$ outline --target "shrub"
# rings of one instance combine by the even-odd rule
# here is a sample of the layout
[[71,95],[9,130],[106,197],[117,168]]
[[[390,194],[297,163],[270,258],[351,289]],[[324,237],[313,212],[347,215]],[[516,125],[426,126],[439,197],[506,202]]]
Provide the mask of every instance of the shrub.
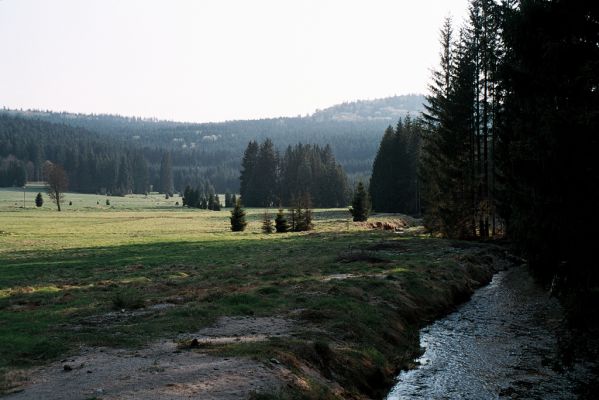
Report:
[[35,199],[35,204],[38,208],[43,206],[43,198],[42,194],[38,192],[38,193]]

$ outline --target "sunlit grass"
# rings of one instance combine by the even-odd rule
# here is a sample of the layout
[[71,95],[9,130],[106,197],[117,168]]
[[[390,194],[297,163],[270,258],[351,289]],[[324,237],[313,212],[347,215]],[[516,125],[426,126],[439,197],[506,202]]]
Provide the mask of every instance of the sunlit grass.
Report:
[[[45,205],[41,210],[31,207],[23,209],[13,203],[19,196],[18,190],[0,190],[0,343],[0,369],[36,364],[59,357],[81,345],[139,346],[161,337],[172,337],[180,332],[192,332],[215,321],[220,316],[284,316],[301,319],[300,325],[315,324],[319,329],[300,340],[336,341],[351,354],[357,353],[377,366],[383,353],[390,360],[403,350],[392,345],[395,337],[412,337],[403,332],[395,332],[392,322],[413,309],[404,307],[406,301],[443,301],[451,279],[460,279],[465,271],[452,257],[446,241],[421,237],[402,238],[391,232],[375,231],[365,224],[353,223],[346,209],[315,210],[315,230],[308,233],[261,234],[262,209],[247,209],[249,223],[246,232],[230,232],[228,209],[218,212],[185,209],[175,205],[176,200],[139,196],[111,199],[111,207],[103,206],[97,195],[66,194],[73,204],[60,213]],[[302,351],[296,342],[279,342],[218,350],[242,354],[271,355],[279,351]],[[151,309],[152,304],[173,304],[159,311],[133,315],[129,319],[92,323],[117,309]],[[357,257],[340,262],[339,255],[365,250],[368,255],[377,246],[377,263]],[[375,216],[376,220],[383,221],[394,216]]]

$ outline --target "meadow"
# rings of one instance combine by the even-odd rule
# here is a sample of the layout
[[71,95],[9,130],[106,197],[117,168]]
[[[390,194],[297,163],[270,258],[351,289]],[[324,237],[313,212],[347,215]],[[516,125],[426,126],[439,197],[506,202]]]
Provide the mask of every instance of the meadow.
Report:
[[[300,325],[318,326],[293,337],[256,344],[229,344],[209,349],[220,354],[240,355],[263,359],[275,356],[292,364],[309,363],[328,376],[332,373],[351,392],[373,394],[386,389],[398,367],[408,365],[418,348],[418,328],[470,294],[474,287],[489,279],[496,250],[488,246],[436,239],[408,229],[401,233],[373,229],[370,224],[351,222],[349,213],[343,209],[315,209],[315,230],[303,233],[261,234],[262,209],[247,209],[249,225],[246,231],[233,233],[229,228],[229,209],[217,212],[182,208],[180,198],[165,199],[162,195],[111,197],[107,207],[104,196],[67,193],[63,212],[57,212],[47,198],[43,207],[37,209],[32,201],[39,188],[27,189],[24,209],[22,189],[0,189],[0,373],[5,375],[14,369],[47,363],[77,350],[79,346],[139,347],[155,339],[198,330],[213,323],[219,316],[281,316],[300,321]],[[371,221],[396,221],[400,216],[372,216]],[[321,348],[334,349],[323,362]],[[0,377],[0,386],[9,387],[11,383]],[[113,318],[114,311],[123,312],[124,318]],[[160,310],[140,313],[135,310]]]

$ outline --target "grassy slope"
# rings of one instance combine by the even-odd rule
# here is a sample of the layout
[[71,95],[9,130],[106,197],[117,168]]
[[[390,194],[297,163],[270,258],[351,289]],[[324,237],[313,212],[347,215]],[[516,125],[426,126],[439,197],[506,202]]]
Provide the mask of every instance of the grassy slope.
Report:
[[[246,355],[268,360],[274,357],[291,367],[303,379],[303,395],[321,398],[331,395],[379,397],[390,384],[398,366],[406,366],[418,348],[417,329],[427,321],[445,311],[490,276],[493,249],[421,237],[400,237],[388,232],[368,230],[365,226],[348,223],[348,213],[343,210],[316,210],[316,231],[275,235],[260,234],[261,210],[249,210],[250,225],[245,233],[231,233],[228,229],[228,211],[215,212],[183,209],[174,205],[178,198],[166,200],[161,197],[111,198],[111,207],[106,207],[102,196],[68,194],[66,210],[59,214],[47,204],[41,209],[33,208],[34,188],[26,210],[21,209],[22,191],[0,190],[0,369],[8,370],[45,362],[75,350],[78,345],[140,346],[155,338],[197,330],[223,315],[279,315],[298,319],[298,326],[313,327],[295,337],[256,344],[230,345],[208,350],[220,353]],[[117,307],[131,308],[166,302],[177,303],[177,307],[120,320],[90,323],[90,317],[105,314]],[[339,382],[344,390],[331,391],[324,378]],[[324,279],[333,274],[353,274],[352,279]],[[306,366],[324,379],[305,376]]]

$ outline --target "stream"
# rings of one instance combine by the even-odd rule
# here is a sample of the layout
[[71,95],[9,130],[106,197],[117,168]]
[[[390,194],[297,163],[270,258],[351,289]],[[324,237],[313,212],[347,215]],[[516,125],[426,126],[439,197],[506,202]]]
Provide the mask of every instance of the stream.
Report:
[[549,297],[548,293],[535,283],[525,267],[516,267],[497,273],[489,285],[476,291],[470,300],[453,313],[425,328],[421,332],[420,344],[425,351],[417,361],[419,368],[399,373],[396,385],[388,395],[387,400],[415,399],[576,399],[576,387],[589,379],[590,366],[580,361],[567,368],[561,368],[558,353],[558,335],[563,319],[563,312],[557,300]]

